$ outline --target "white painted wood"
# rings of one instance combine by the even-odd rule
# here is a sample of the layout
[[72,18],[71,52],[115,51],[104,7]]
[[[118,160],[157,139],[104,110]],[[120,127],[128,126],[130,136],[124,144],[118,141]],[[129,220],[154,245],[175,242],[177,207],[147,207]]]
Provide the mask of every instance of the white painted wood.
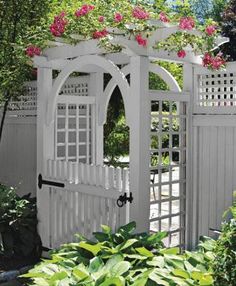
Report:
[[[150,200],[149,187],[149,153],[150,139],[149,132],[151,119],[150,114],[150,101],[148,97],[149,90],[148,81],[149,60],[145,57],[137,57],[131,57],[131,80],[130,78],[131,86],[130,94],[133,104],[132,119],[130,123],[130,190],[133,194],[134,200],[130,207],[130,220],[136,221],[137,225],[137,232],[145,231],[149,231],[149,204]],[[142,208],[142,215],[140,215],[140,211]]]

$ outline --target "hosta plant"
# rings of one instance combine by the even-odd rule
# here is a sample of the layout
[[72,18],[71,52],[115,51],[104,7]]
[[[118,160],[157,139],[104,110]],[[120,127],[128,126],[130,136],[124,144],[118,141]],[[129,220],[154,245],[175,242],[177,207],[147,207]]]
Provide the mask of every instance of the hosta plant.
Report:
[[111,229],[107,226],[102,226],[103,232],[95,233],[94,236],[97,241],[91,241],[77,235],[79,242],[64,245],[58,250],[52,251],[50,260],[45,260],[23,277],[30,279],[29,285],[48,286],[60,285],[65,286],[120,286],[131,285],[136,286],[173,285],[171,286],[180,285],[184,286],[193,285],[212,285],[213,279],[209,267],[209,263],[214,257],[212,250],[215,241],[209,240],[204,241],[197,252],[187,252],[183,254],[179,254],[179,248],[164,249],[162,239],[166,237],[166,233],[162,232],[154,234],[133,234],[135,227],[135,223],[133,222],[127,225],[120,227],[116,233],[112,233]]

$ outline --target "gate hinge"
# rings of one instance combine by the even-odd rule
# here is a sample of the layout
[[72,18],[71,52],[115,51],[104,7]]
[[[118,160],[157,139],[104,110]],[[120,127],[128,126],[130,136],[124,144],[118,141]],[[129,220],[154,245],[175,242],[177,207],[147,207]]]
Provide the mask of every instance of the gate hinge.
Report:
[[45,180],[43,179],[41,174],[39,174],[38,179],[38,186],[40,190],[42,187],[42,185],[47,185],[56,187],[63,188],[65,187],[65,184],[63,183],[51,181]]
[[117,200],[117,206],[121,208],[122,207],[127,203],[127,202],[132,203],[134,199],[132,193],[133,192],[130,192],[130,196],[128,197],[126,192],[125,191],[124,195],[119,196],[119,198]]

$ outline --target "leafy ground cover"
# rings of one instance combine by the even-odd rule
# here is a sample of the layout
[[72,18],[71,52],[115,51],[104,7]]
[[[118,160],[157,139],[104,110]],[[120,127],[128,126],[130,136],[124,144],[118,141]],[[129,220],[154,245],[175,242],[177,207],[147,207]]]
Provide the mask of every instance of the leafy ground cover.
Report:
[[207,239],[199,245],[199,249],[193,253],[187,251],[183,254],[179,254],[179,248],[165,249],[162,241],[167,234],[163,232],[154,234],[134,234],[135,227],[135,223],[133,222],[120,228],[116,233],[112,233],[111,229],[107,226],[102,226],[103,232],[94,233],[95,241],[90,241],[78,235],[79,242],[63,245],[59,250],[51,252],[51,260],[45,260],[23,277],[31,279],[30,285],[52,286],[56,285],[67,286],[79,285],[94,286],[118,286],[131,285],[135,286],[172,285],[213,285],[213,280],[210,260],[211,262],[214,258],[213,249],[215,244],[215,240]]

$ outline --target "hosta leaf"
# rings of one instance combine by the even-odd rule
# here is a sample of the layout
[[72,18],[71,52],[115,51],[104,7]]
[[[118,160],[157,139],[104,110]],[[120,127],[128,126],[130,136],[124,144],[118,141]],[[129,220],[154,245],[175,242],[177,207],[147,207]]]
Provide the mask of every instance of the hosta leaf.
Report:
[[79,247],[80,247],[90,252],[95,256],[96,256],[101,249],[101,245],[99,244],[92,245],[82,241],[82,242],[79,243]]
[[109,235],[105,233],[101,232],[95,232],[93,233],[94,237],[98,240],[96,241],[103,242],[109,240]]
[[111,276],[120,276],[129,270],[131,266],[130,262],[126,261],[122,261],[118,263],[112,267],[110,272],[111,274]]
[[169,286],[170,284],[162,279],[161,277],[156,274],[157,273],[152,272],[151,274],[150,272],[149,279],[150,279],[155,282],[157,283],[157,285]]
[[148,242],[154,244],[152,243],[157,243],[162,241],[167,235],[167,232],[157,232],[157,233],[150,235],[147,239]]
[[148,264],[146,265],[148,265],[157,267],[162,268],[165,266],[165,262],[164,257],[160,256],[156,256],[150,261],[145,262]]
[[178,247],[174,247],[176,248],[170,248],[162,249],[161,248],[160,253],[165,254],[171,254],[175,255],[179,254],[179,250],[180,251]]
[[68,276],[67,272],[63,271],[59,272],[58,272],[53,275],[50,279],[50,282],[53,282],[59,280],[63,280],[63,279],[68,277]]
[[92,273],[99,271],[104,265],[104,264],[101,258],[99,257],[94,257],[91,261],[90,259],[89,272]]
[[83,280],[88,277],[89,277],[88,273],[87,273],[81,269],[76,268],[72,270],[74,271],[72,272],[74,276],[78,281]]
[[130,247],[138,241],[137,239],[130,239],[128,240],[122,244],[118,246],[119,251],[120,250],[124,250]]
[[210,274],[208,275],[204,275],[204,276],[201,280],[200,278],[199,284],[203,286],[213,285],[214,280],[212,276]]
[[34,280],[34,284],[32,285],[43,286],[49,286],[50,285],[49,282],[42,278],[35,278]]
[[124,260],[122,255],[118,254],[117,254],[113,256],[107,261],[107,262],[104,268],[108,270],[109,270],[114,266],[120,262]]
[[121,226],[118,230],[118,232],[124,231],[125,233],[129,233],[129,234],[133,232],[136,228],[136,224],[135,222],[131,222],[123,226]]
[[141,247],[139,248],[135,248],[136,251],[140,254],[148,258],[151,257],[155,256],[154,255],[151,251],[147,250],[145,247]]
[[113,278],[109,278],[101,284],[98,286],[125,286],[125,280],[121,277],[111,277]]
[[106,234],[111,234],[112,232],[112,231],[111,227],[110,227],[106,225],[101,225],[102,231]]
[[190,276],[188,272],[182,269],[175,269],[171,271],[173,272],[172,273],[177,276],[187,279],[191,277]]

